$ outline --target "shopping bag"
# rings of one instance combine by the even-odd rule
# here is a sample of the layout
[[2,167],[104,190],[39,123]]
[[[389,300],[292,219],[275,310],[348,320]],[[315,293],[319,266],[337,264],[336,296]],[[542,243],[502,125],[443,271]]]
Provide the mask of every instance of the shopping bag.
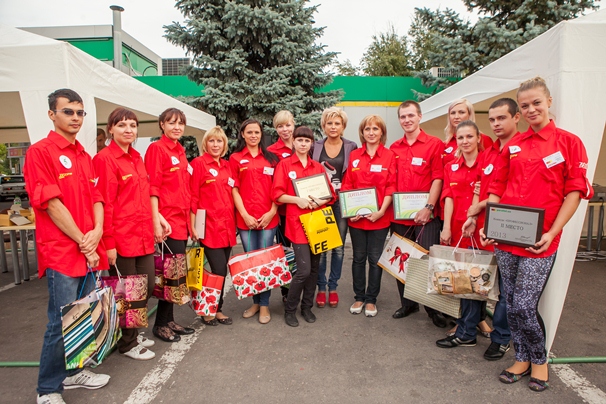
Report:
[[123,276],[116,267],[118,276],[107,276],[101,277],[102,284],[111,288],[113,292],[119,319],[120,328],[144,328],[148,326],[147,305],[147,292],[148,278],[146,274],[132,275]]
[[[115,346],[121,335],[115,299],[111,287],[101,287],[99,282],[96,288],[87,295],[65,306],[61,307],[62,331],[64,345],[66,366],[67,370],[100,365]],[[89,269],[86,276],[94,276]]]
[[[291,277],[296,273],[297,267],[295,259],[294,250],[290,247],[284,247],[283,245],[283,248],[289,271],[291,273]],[[290,288],[290,283],[287,284],[282,286],[288,289]]]
[[221,292],[224,281],[224,277],[219,275],[213,274],[205,270],[203,273],[203,286],[202,290],[191,290],[191,297],[190,306],[198,316],[214,316],[216,315]]
[[409,258],[417,258],[419,259],[428,254],[428,251],[418,244],[394,232],[393,232],[389,240],[384,248],[381,256],[378,262],[378,265],[401,282],[406,283],[408,263]]
[[325,208],[304,214],[299,217],[308,240],[312,254],[319,254],[343,245],[343,241],[341,238],[338,227],[335,220],[331,206]]
[[[186,283],[187,270],[186,265],[186,259],[185,254],[172,254],[164,242],[161,251],[154,254],[155,266],[155,282],[153,295],[160,299],[180,305],[187,303],[190,298],[189,290]],[[168,254],[164,253],[164,247],[166,247],[170,253]]]
[[186,283],[189,290],[202,290],[203,281],[204,261],[204,248],[197,243],[193,247],[188,250],[186,254],[187,260],[187,272]]
[[292,278],[283,248],[279,243],[268,248],[256,250],[236,255],[230,258],[228,265],[230,272],[235,293],[240,300],[263,292],[275,288],[289,284]]
[[427,294],[434,294],[450,295],[462,298],[477,300],[498,300],[499,290],[496,259],[494,253],[487,251],[475,249],[464,249],[446,246],[435,245],[430,248],[429,257],[429,269],[427,287]]

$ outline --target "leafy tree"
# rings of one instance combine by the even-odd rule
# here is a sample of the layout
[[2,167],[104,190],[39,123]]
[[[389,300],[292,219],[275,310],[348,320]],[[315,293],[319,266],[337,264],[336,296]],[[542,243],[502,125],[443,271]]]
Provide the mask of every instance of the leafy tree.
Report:
[[342,96],[342,92],[334,91],[320,93],[315,91],[332,81],[330,74],[323,73],[337,55],[333,52],[324,52],[325,46],[315,43],[322,36],[323,28],[314,27],[313,15],[317,10],[317,6],[308,7],[305,0],[178,0],[175,5],[186,18],[184,25],[175,22],[165,27],[167,40],[176,45],[185,48],[195,64],[184,69],[191,80],[205,87],[205,96],[196,98],[192,104],[216,116],[217,121],[231,138],[236,137],[239,124],[247,118],[258,118],[267,128],[271,128],[273,115],[279,110],[288,109],[295,115],[297,123],[319,127],[320,112],[325,108],[336,104]]
[[351,61],[348,59],[343,62],[344,63],[336,62],[335,64],[336,74],[340,76],[359,76],[360,74],[360,67],[353,65]]
[[5,144],[0,144],[0,173],[5,174],[9,174],[11,173],[9,160],[8,156],[8,152],[7,145]]
[[407,76],[411,74],[412,70],[410,65],[411,55],[408,49],[406,37],[400,37],[392,24],[389,28],[386,32],[382,32],[377,35],[373,35],[373,41],[364,54],[361,61],[362,69],[365,75],[372,76]]
[[[463,0],[468,10],[478,12],[481,16],[475,24],[461,18],[458,13],[450,9],[432,11],[427,8],[416,8],[415,17],[409,33],[413,38],[416,59],[415,66],[423,66],[427,68],[434,66],[458,69],[462,76],[472,74],[551,28],[559,22],[577,17],[587,10],[597,9],[595,0],[551,0],[544,2],[533,0]],[[426,86],[437,85],[436,92],[451,85],[452,79],[434,77],[426,70],[418,73]]]

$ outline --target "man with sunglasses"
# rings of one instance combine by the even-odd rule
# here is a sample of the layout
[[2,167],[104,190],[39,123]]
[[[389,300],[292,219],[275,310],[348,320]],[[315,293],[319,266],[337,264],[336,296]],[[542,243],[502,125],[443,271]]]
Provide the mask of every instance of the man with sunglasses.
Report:
[[65,402],[61,396],[63,389],[83,388],[96,389],[108,384],[110,376],[80,369],[73,371],[66,371],[62,333],[61,307],[87,295],[94,288],[94,275],[86,278],[87,266],[96,270],[109,268],[105,250],[100,242],[103,225],[103,199],[96,187],[96,181],[91,158],[76,139],[85,115],[82,98],[73,90],[59,89],[48,96],[49,108],[48,115],[55,125],[47,137],[32,145],[27,152],[24,169],[27,191],[36,216],[36,234],[39,277],[47,276],[49,293],[48,320],[40,361],[37,403],[52,404]]

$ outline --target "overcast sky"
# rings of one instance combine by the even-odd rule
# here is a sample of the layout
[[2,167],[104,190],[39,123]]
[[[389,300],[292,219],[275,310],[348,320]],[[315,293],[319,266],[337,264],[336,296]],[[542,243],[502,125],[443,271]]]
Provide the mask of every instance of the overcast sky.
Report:
[[[112,23],[112,13],[108,6],[115,4],[122,6],[125,10],[122,16],[122,24],[125,31],[163,58],[185,56],[185,51],[170,44],[163,37],[164,32],[163,25],[167,25],[174,21],[183,21],[182,16],[174,6],[175,2],[170,0],[43,0],[0,0],[0,24],[18,27],[81,25],[106,25]],[[340,52],[339,60],[349,59],[357,65],[366,48],[371,42],[373,34],[386,31],[389,24],[393,24],[401,35],[406,34],[416,7],[427,7],[432,9],[449,7],[474,20],[476,19],[469,14],[460,0],[323,0],[312,0],[309,4],[320,4],[315,17],[317,25],[326,27],[321,42],[327,46],[327,50]]]

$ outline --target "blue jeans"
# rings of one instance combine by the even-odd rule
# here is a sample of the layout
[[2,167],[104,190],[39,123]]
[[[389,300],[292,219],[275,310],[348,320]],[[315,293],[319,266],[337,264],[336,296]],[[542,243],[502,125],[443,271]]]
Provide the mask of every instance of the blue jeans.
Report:
[[511,332],[509,328],[507,318],[506,295],[503,288],[503,283],[501,274],[499,270],[498,277],[500,292],[499,299],[495,306],[492,323],[493,327],[493,331],[491,333],[491,341],[504,345],[510,344],[511,336]]
[[[63,392],[63,382],[66,377],[79,373],[82,369],[66,371],[65,354],[62,333],[61,307],[73,302],[78,299],[79,293],[82,298],[94,289],[94,276],[72,278],[52,269],[48,268],[46,272],[49,296],[47,313],[48,323],[44,338],[40,361],[37,391],[39,395]],[[82,286],[86,278],[86,285]]]
[[[259,230],[238,229],[244,250],[246,252],[269,247],[274,244],[274,238],[276,234],[277,226],[271,229]],[[271,293],[271,290],[269,290],[253,296],[253,303],[262,306],[268,306]]]
[[[325,291],[328,283],[328,289],[332,291],[337,289],[337,284],[341,276],[344,253],[344,244],[343,246],[330,250],[331,256],[330,275],[327,283],[326,275],[327,261],[327,256],[329,252],[325,252],[321,254],[318,273],[317,285],[319,291]],[[332,208],[339,231],[343,244],[345,243],[348,226],[348,220],[341,217],[340,204],[337,202],[332,205]]]
[[[352,242],[353,254],[352,268],[353,286],[356,301],[375,304],[380,290],[382,274],[383,270],[377,264],[382,253],[389,227],[377,230],[366,230],[349,227]],[[368,261],[368,285],[366,281],[366,261]]]

